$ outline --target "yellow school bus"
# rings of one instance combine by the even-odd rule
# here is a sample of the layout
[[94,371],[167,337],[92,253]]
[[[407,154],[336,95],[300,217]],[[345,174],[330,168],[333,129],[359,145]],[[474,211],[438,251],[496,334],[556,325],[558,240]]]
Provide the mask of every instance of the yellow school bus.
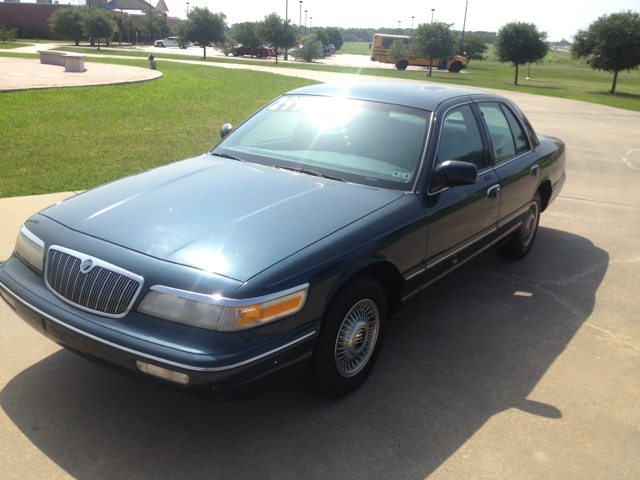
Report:
[[468,61],[465,57],[454,55],[449,59],[431,59],[427,57],[417,57],[411,53],[408,57],[397,62],[387,57],[387,51],[396,40],[404,41],[405,45],[409,45],[409,36],[385,34],[375,34],[373,40],[371,47],[371,60],[383,63],[391,63],[395,64],[398,70],[405,70],[409,65],[422,66],[428,67],[430,64],[436,68],[446,69],[451,72],[456,73],[462,69],[466,68]]

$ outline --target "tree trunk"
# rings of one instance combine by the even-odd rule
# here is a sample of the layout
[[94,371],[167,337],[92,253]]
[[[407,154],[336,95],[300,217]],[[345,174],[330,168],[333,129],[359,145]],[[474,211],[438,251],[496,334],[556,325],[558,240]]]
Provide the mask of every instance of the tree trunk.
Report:
[[282,49],[284,50],[283,57],[284,55],[284,60],[287,61],[288,59],[288,53],[286,48]]
[[75,40],[75,45],[78,46],[79,46],[79,40]]
[[275,57],[276,65],[278,65],[278,49],[276,46],[275,51]]
[[99,52],[100,49],[100,40],[98,37],[97,48]]
[[613,82],[612,88],[610,92],[611,94],[615,94],[615,90],[617,81],[617,78],[618,70],[615,70]]
[[433,76],[432,75],[432,63],[430,63],[429,68],[430,66],[429,71],[429,77]]
[[203,46],[204,58],[206,61],[206,44],[204,43],[201,45]]
[[518,64],[516,64],[515,67],[516,71],[515,69],[515,80],[514,85],[518,85]]

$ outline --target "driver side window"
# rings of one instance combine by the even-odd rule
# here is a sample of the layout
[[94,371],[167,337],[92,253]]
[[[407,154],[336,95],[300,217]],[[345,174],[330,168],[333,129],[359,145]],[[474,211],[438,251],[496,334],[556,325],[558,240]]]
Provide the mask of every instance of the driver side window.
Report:
[[482,140],[477,122],[469,105],[465,105],[451,110],[446,114],[443,125],[437,155],[437,162],[441,164],[446,161],[450,160],[454,160],[472,163],[476,165],[479,171],[485,167],[485,158]]

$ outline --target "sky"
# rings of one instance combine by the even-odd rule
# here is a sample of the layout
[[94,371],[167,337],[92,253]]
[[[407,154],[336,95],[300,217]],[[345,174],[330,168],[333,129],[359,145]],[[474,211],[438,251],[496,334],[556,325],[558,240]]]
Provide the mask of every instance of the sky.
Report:
[[[579,2],[564,0],[540,0],[527,2],[520,0],[469,0],[465,31],[496,31],[504,24],[513,21],[522,21],[536,24],[540,30],[547,32],[549,41],[570,40],[577,30],[585,28],[600,16],[625,10],[640,11],[640,0],[583,0]],[[465,0],[370,0],[302,0],[302,24],[304,25],[304,9],[308,10],[307,16],[312,17],[313,26],[331,26],[364,28],[397,27],[400,20],[402,28],[410,28],[413,15],[415,25],[431,21],[431,9],[435,9],[434,20],[452,23],[455,30],[462,30],[465,10]],[[284,18],[287,0],[233,0],[226,2],[214,2],[206,0],[189,0],[189,7],[208,7],[210,11],[226,13],[228,24],[260,20],[268,13],[275,12]],[[171,16],[185,18],[186,0],[165,0]],[[289,17],[298,25],[300,8],[299,0],[288,0]],[[149,0],[154,6],[158,0]]]

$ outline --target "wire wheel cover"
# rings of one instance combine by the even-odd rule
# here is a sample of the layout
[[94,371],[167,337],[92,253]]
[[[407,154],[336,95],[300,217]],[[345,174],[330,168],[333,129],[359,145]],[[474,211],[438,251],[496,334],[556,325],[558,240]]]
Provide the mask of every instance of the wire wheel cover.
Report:
[[340,375],[344,377],[352,377],[358,374],[366,365],[374,349],[378,335],[380,318],[376,304],[371,300],[366,299],[358,302],[351,308],[344,318],[337,335],[335,347],[335,364]]

